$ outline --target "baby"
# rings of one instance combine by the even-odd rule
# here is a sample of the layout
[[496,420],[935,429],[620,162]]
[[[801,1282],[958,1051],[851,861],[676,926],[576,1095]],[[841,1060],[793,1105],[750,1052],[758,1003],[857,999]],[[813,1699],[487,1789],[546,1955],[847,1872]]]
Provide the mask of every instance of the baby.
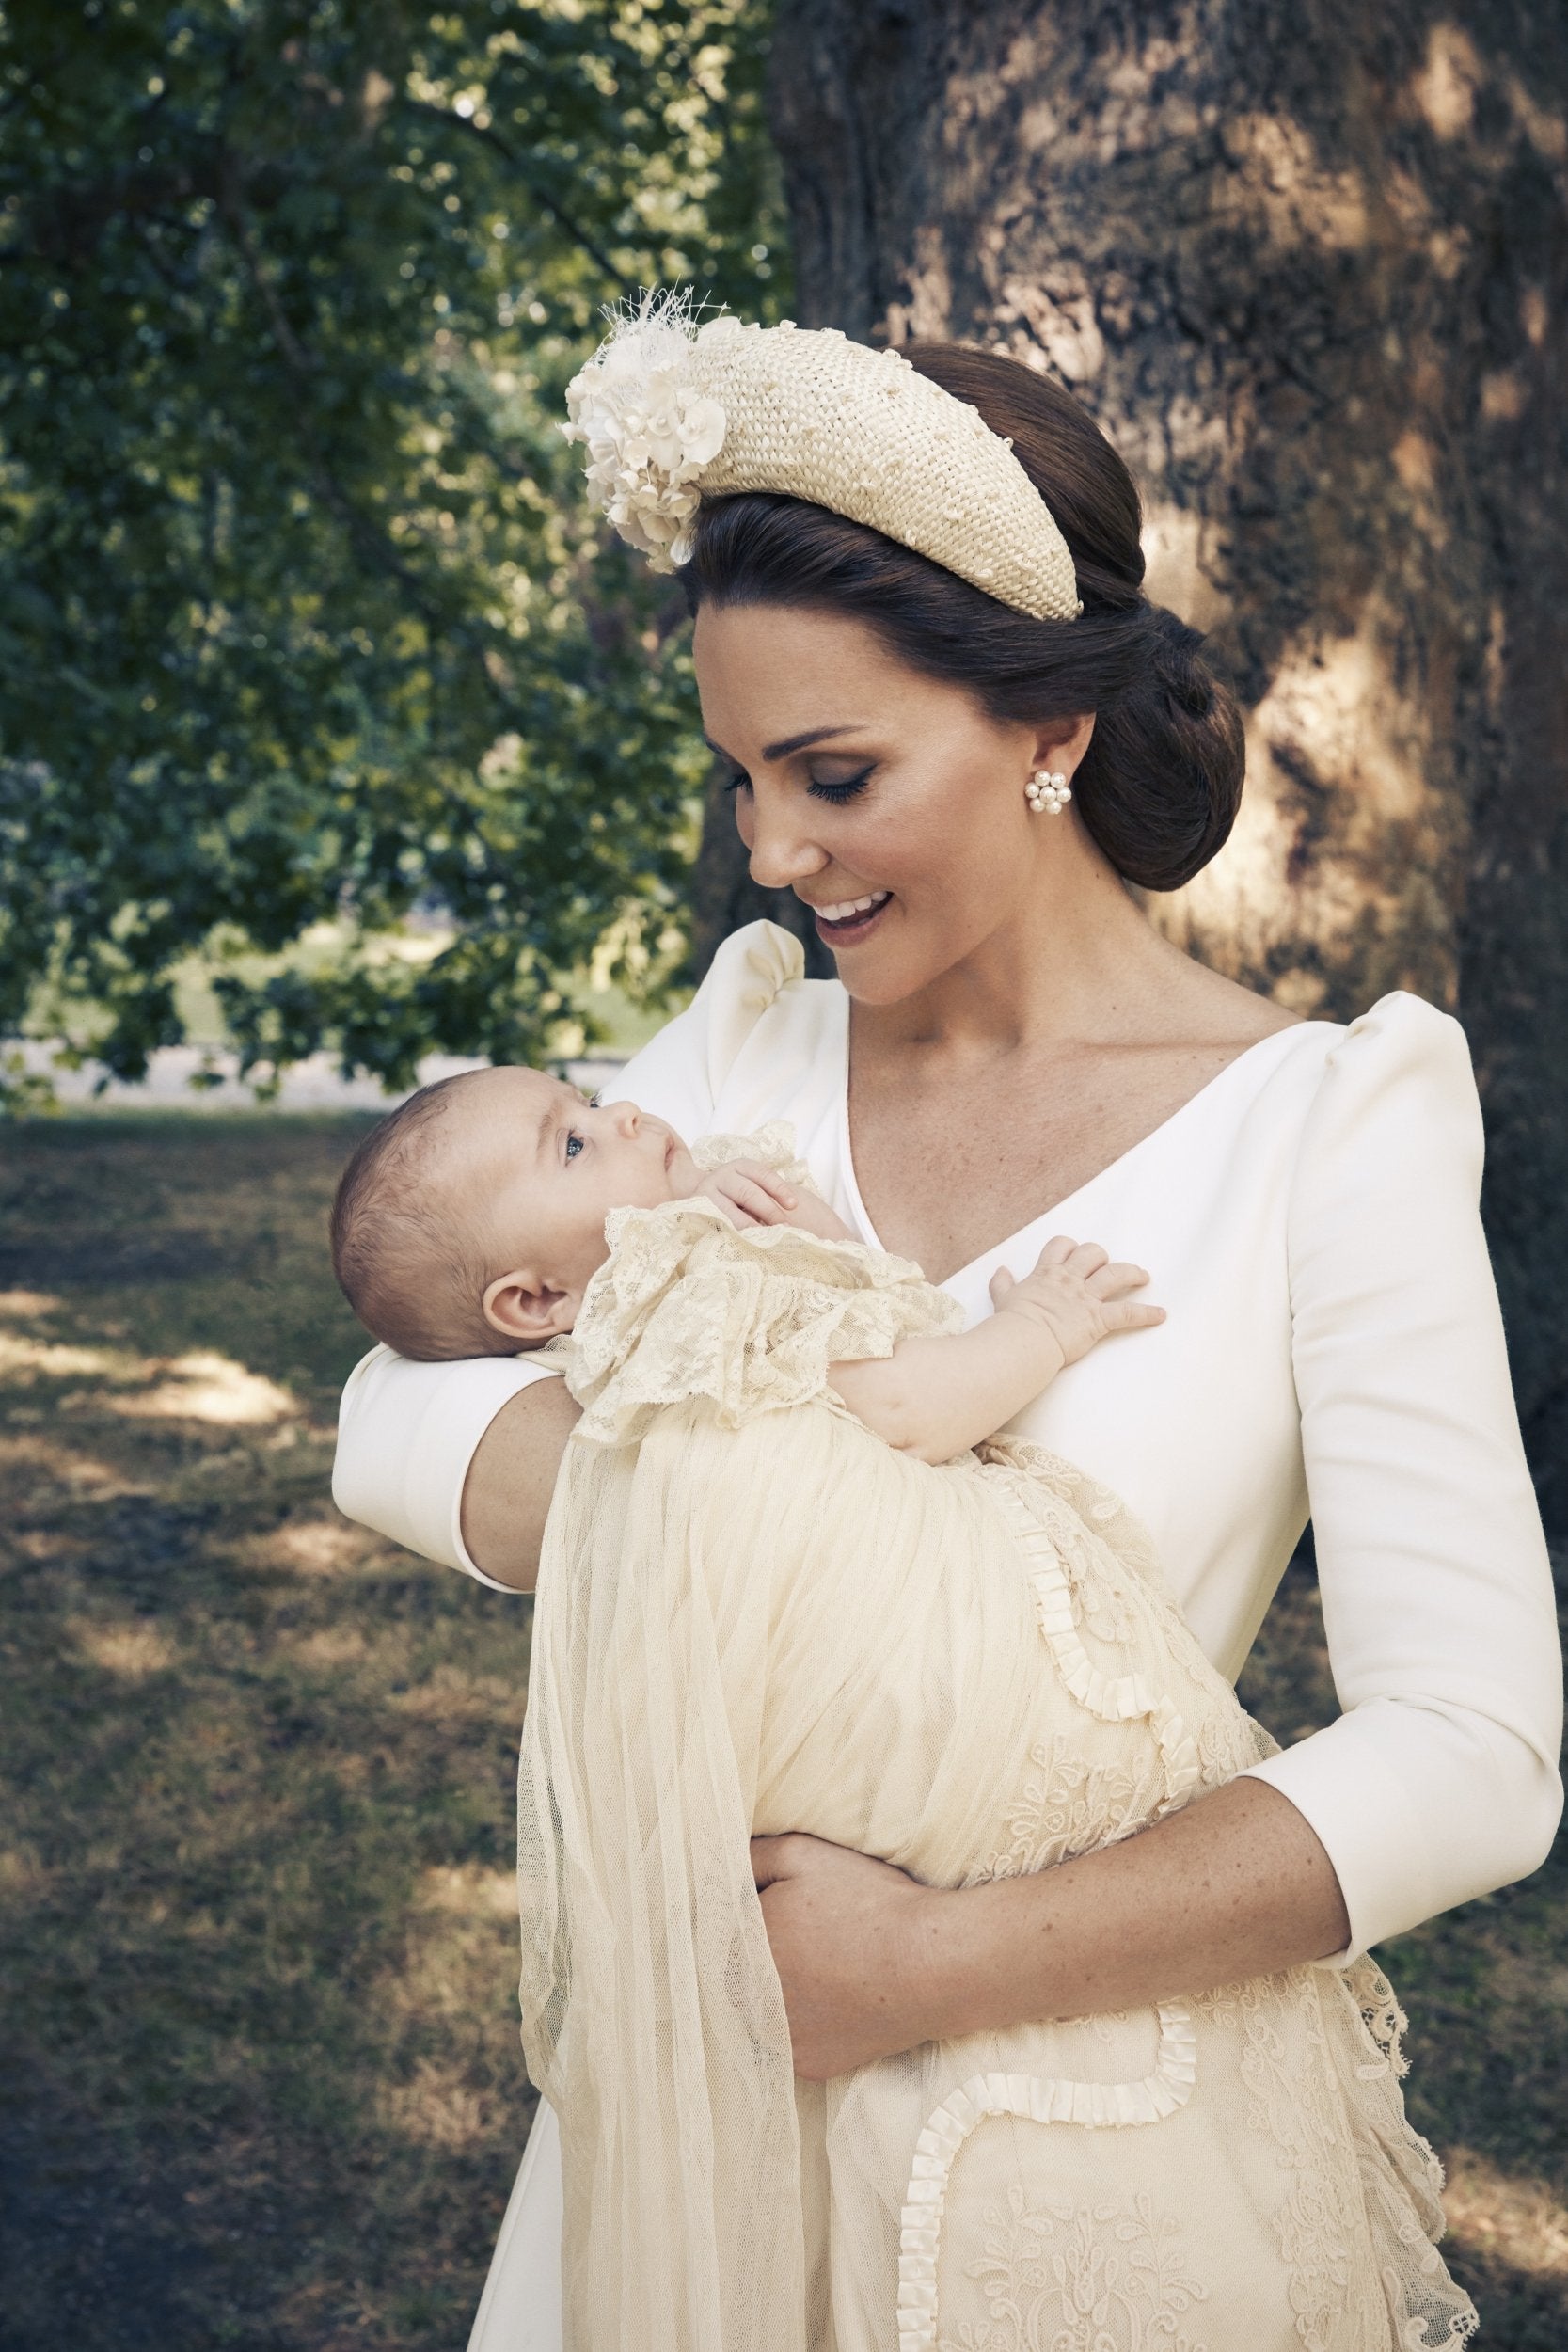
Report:
[[[568,1083],[527,1067],[496,1067],[446,1079],[417,1093],[362,1140],[342,1175],[331,1217],[333,1264],[342,1290],[371,1333],[415,1359],[436,1360],[531,1351],[572,1331],[590,1280],[609,1257],[605,1220],[614,1209],[651,1209],[677,1200],[708,1200],[737,1227],[791,1225],[822,1240],[857,1244],[857,1238],[810,1185],[753,1156],[727,1158],[705,1170],[672,1126],[630,1104],[591,1104]],[[990,1284],[996,1314],[969,1333],[902,1339],[890,1359],[832,1364],[832,1389],[884,1440],[928,1462],[947,1460],[994,1433],[1068,1365],[1110,1333],[1163,1322],[1164,1310],[1129,1297],[1149,1279],[1138,1266],[1111,1263],[1099,1247],[1054,1239],[1022,1281],[1000,1271]]]

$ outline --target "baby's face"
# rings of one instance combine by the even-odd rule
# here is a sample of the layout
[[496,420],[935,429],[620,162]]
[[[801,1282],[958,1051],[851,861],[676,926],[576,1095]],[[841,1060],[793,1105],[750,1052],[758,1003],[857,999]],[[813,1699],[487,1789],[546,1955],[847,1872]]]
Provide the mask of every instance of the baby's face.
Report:
[[627,1103],[591,1107],[577,1089],[558,1079],[526,1068],[509,1067],[488,1071],[467,1092],[461,1147],[469,1181],[483,1199],[475,1205],[493,1237],[494,1263],[516,1269],[531,1291],[560,1293],[576,1300],[607,1255],[604,1221],[611,1209],[653,1206],[694,1193],[701,1176],[680,1136],[667,1123]]

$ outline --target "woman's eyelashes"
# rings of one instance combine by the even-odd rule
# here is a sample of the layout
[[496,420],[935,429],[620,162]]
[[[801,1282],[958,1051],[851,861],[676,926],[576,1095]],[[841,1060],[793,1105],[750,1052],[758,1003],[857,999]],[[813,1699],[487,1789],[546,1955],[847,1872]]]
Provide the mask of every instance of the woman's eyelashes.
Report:
[[[856,797],[864,789],[874,771],[874,764],[847,778],[809,777],[807,787],[811,795],[835,804],[841,804]],[[743,771],[736,771],[726,780],[724,789],[730,793],[751,789],[751,778]]]
[[866,787],[874,770],[868,765],[864,770],[850,777],[843,779],[812,779],[808,787],[813,795],[835,804],[841,804],[856,797]]

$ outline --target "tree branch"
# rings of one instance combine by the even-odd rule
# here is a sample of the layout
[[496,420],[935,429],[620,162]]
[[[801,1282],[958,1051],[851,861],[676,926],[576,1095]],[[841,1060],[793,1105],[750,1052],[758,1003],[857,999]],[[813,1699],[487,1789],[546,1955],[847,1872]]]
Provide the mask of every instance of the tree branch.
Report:
[[595,264],[619,295],[626,296],[634,291],[593,236],[530,174],[510,144],[492,128],[431,103],[404,97],[399,102],[405,110],[450,129],[463,132],[496,150],[540,207]]
[[360,560],[395,579],[409,596],[425,626],[436,634],[442,628],[440,616],[430,604],[419,577],[404,561],[390,540],[362,515],[333,471],[316,432],[311,413],[313,360],[293,332],[277,294],[261,262],[237,185],[237,173],[225,169],[218,206],[230,230],[249,280],[266,310],[279,355],[299,396],[298,428],[323,497],[341,519]]

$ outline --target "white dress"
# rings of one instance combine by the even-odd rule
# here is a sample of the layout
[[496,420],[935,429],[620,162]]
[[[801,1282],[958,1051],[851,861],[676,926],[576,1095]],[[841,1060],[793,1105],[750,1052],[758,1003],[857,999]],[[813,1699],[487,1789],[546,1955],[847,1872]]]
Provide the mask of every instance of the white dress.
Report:
[[[1376,1942],[1539,1867],[1560,1817],[1560,1671],[1548,1562],[1513,1407],[1497,1295],[1478,1215],[1482,1127],[1463,1030],[1420,999],[1397,992],[1349,1025],[1312,1022],[1274,1034],[1242,1055],[1149,1136],[943,1285],[977,1321],[998,1265],[1022,1275],[1052,1232],[1068,1232],[1148,1266],[1168,1322],[1071,1366],[1014,1425],[1119,1493],[1153,1536],[1172,1592],[1210,1659],[1232,1678],[1243,1663],[1311,1507],[1329,1651],[1342,1713],[1332,1726],[1252,1770],[1297,1804],[1334,1861],[1353,1926],[1344,1962]],[[838,984],[802,979],[799,946],[775,926],[752,925],[727,941],[692,1006],[635,1058],[615,1089],[692,1135],[789,1120],[820,1190],[874,1244],[850,1158],[847,1101],[848,1000]],[[366,1358],[346,1387],[334,1491],[340,1508],[430,1557],[468,1569],[457,1516],[467,1462],[496,1410],[543,1367],[515,1358],[441,1366],[409,1364],[382,1348]],[[560,2156],[542,2111],[503,2229],[470,2352],[559,2352]]]

